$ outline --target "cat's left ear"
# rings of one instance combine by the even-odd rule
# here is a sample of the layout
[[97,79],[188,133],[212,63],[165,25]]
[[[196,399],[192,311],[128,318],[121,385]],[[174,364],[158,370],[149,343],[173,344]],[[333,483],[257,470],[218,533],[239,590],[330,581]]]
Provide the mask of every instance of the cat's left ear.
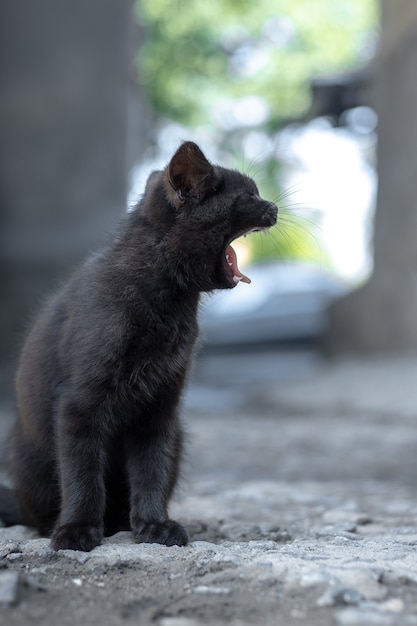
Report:
[[213,175],[213,167],[198,146],[193,142],[186,142],[181,145],[172,158],[166,170],[169,189],[168,190],[170,198],[177,208],[186,201],[187,197],[193,195],[201,196]]

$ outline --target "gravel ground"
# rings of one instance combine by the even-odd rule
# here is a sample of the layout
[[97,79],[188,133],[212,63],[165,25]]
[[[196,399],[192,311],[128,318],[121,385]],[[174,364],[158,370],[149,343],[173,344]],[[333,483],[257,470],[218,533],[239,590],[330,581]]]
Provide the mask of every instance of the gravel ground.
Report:
[[243,356],[203,359],[198,365],[185,410],[189,439],[184,478],[171,511],[190,530],[191,544],[184,548],[133,544],[128,533],[118,533],[90,553],[70,551],[51,552],[47,541],[25,527],[0,528],[0,624],[23,626],[27,624],[196,626],[204,624],[229,625],[388,626],[417,625],[417,427],[417,357],[324,363],[315,355],[277,354],[273,352],[244,361]]

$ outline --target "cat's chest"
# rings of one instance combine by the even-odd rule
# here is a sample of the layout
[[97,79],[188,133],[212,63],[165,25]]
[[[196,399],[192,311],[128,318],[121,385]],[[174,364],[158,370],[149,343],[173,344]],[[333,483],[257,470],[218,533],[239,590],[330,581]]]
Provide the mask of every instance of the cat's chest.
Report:
[[197,324],[165,324],[160,326],[156,325],[144,332],[140,329],[132,336],[129,348],[131,362],[137,365],[139,369],[149,368],[150,363],[156,368],[164,367],[175,370],[180,369],[186,366],[192,354],[194,345],[198,334],[198,329]]
[[123,390],[123,395],[134,398],[136,395],[147,400],[168,392],[179,392],[182,386],[192,358],[195,343],[198,333],[197,321],[195,316],[150,316],[146,322],[132,327],[126,349],[119,362],[118,375],[118,387]]
[[162,311],[148,306],[133,322],[129,332],[131,349],[136,352],[138,359],[142,357],[146,359],[152,358],[157,359],[164,358],[165,355],[175,355],[179,357],[192,349],[198,334],[197,316],[195,311],[180,308],[171,311],[169,307],[164,307]]

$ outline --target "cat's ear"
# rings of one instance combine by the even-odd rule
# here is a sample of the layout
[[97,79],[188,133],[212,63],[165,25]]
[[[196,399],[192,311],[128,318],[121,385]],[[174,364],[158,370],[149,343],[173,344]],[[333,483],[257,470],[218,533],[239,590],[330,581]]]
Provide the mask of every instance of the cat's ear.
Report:
[[209,181],[212,177],[213,171],[213,167],[198,146],[192,142],[186,142],[181,145],[172,158],[167,168],[167,178],[171,193],[169,194],[174,203],[177,207],[184,203],[187,197],[190,193],[200,195],[204,190]]

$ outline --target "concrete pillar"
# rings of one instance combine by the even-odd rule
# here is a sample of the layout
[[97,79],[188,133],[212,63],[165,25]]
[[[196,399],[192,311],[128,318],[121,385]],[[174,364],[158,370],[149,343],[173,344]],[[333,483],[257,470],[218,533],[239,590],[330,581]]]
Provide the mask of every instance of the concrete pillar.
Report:
[[[27,321],[38,308],[44,295],[69,273],[69,269],[104,238],[124,209],[126,201],[128,133],[128,98],[132,95],[133,56],[135,52],[132,48],[133,0],[3,0],[0,4],[0,214],[1,233],[0,254],[0,391],[7,393],[10,389],[11,373]],[[149,127],[149,119],[144,115],[136,129]],[[131,137],[128,150],[133,150]],[[138,107],[135,115],[140,118]]]
[[378,139],[378,195],[374,239],[374,272],[368,283],[361,288],[337,302],[330,309],[329,329],[324,338],[325,349],[329,354],[393,352],[415,351],[417,347],[417,64],[417,3],[413,0],[382,0],[382,31],[380,52],[375,64],[376,80],[376,106],[379,116]]

